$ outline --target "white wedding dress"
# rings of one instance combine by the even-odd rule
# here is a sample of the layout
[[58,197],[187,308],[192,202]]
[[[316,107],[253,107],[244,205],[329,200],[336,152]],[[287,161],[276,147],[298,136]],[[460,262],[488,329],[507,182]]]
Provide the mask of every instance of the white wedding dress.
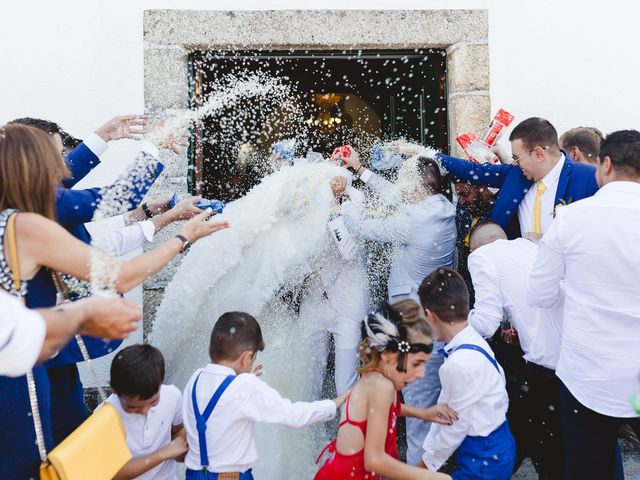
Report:
[[[329,183],[335,175],[351,176],[345,170],[327,162],[317,163],[300,163],[285,167],[267,177],[244,197],[227,205],[223,215],[232,223],[230,228],[203,239],[193,246],[166,289],[164,297],[158,309],[149,342],[163,351],[167,366],[166,382],[182,388],[195,369],[209,363],[207,350],[212,326],[222,313],[236,310],[248,312],[256,317],[261,325],[266,344],[265,352],[259,354],[258,363],[264,364],[265,372],[262,378],[288,398],[295,401],[317,400],[311,397],[310,356],[302,340],[304,336],[296,317],[280,299],[278,293],[297,286],[312,272],[317,259],[329,245],[327,223],[334,202]],[[312,477],[317,468],[314,464],[315,456],[327,438],[324,426],[296,430],[264,424],[256,429],[260,459],[255,469],[256,478],[299,480]]]

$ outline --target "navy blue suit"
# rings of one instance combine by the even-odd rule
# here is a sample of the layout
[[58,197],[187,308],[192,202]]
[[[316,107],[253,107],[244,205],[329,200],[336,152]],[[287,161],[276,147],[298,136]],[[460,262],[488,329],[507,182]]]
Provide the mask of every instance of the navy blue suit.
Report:
[[[488,218],[499,224],[506,232],[510,239],[520,237],[520,230],[517,213],[519,205],[527,192],[534,182],[527,179],[520,168],[511,164],[504,164],[496,165],[488,163],[481,164],[456,158],[443,154],[437,154],[443,165],[453,177],[461,181],[500,189],[495,200],[495,204]],[[588,165],[574,162],[569,155],[565,153],[565,160],[560,175],[554,205],[562,203],[569,203],[592,196],[598,189],[595,177],[595,167]]]

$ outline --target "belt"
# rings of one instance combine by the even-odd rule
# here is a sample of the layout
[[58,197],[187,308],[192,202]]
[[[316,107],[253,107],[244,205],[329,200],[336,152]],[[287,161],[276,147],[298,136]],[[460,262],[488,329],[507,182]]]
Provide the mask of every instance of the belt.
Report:
[[250,469],[244,472],[225,472],[219,473],[200,470],[196,470],[186,469],[186,480],[253,480],[252,469]]

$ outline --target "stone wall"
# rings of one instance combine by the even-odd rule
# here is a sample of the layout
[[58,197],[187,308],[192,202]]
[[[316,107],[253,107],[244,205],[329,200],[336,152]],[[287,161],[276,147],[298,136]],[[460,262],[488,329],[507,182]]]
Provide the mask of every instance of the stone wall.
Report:
[[[461,132],[484,132],[490,118],[488,26],[487,10],[364,11],[360,10],[338,11],[208,11],[146,10],[144,17],[144,75],[145,107],[150,114],[187,109],[189,101],[187,62],[189,52],[198,50],[289,49],[325,50],[330,49],[390,49],[445,48],[447,53],[448,116],[452,154],[459,156],[463,155],[454,139]],[[162,154],[167,169],[152,190],[151,195],[161,192],[187,193],[187,150],[180,155]],[[164,287],[175,269],[178,260],[145,284],[145,332],[149,327]],[[158,242],[176,233],[174,228],[158,236]]]

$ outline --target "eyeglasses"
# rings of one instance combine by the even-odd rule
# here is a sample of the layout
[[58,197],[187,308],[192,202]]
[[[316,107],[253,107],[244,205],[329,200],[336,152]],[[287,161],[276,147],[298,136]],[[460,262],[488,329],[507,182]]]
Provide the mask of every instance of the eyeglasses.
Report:
[[[513,165],[519,166],[520,161],[528,155],[532,153],[535,149],[538,146],[534,146],[533,148],[523,155],[517,156],[514,154],[511,155]],[[548,145],[543,147],[539,147],[545,150],[548,149]]]
[[517,156],[514,154],[511,155],[513,165],[519,166],[519,162],[525,157],[532,153],[535,148],[534,146],[534,149],[533,149],[522,155],[518,156]]

